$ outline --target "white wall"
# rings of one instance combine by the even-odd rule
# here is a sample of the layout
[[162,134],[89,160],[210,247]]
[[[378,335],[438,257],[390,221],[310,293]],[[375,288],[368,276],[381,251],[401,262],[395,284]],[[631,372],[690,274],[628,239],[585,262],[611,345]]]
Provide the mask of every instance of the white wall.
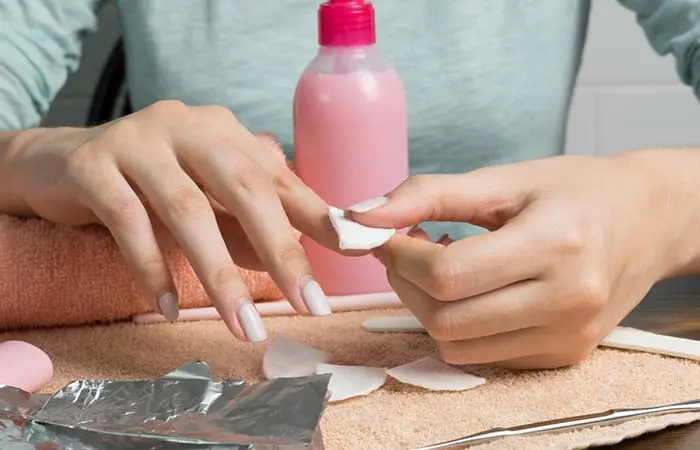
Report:
[[663,58],[656,54],[648,43],[643,31],[636,23],[635,15],[614,0],[593,0],[593,8],[583,66],[573,102],[569,126],[567,152],[585,154],[605,154],[621,150],[656,147],[700,146],[700,103],[694,96],[690,87],[680,83],[675,68],[675,60],[672,55]]
[[[675,71],[673,57],[661,58],[653,52],[641,29],[635,22],[635,15],[618,4],[616,0],[593,0],[593,8],[583,66],[571,112],[567,153],[603,154],[619,150],[660,146],[700,146],[700,105],[688,87],[680,84]],[[119,28],[115,7],[111,2],[100,15],[100,32],[86,42],[83,61],[78,72],[71,78],[55,103],[47,119],[47,124],[83,125],[85,118],[87,104],[104,61],[119,33]]]

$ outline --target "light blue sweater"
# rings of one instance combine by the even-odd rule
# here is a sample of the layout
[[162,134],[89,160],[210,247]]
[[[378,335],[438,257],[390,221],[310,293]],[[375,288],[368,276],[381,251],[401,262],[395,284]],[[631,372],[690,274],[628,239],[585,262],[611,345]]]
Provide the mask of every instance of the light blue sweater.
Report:
[[[375,0],[380,48],[402,75],[408,98],[412,173],[463,172],[486,165],[551,156],[562,152],[571,93],[580,64],[590,6],[590,0]],[[190,104],[219,104],[229,107],[251,130],[273,132],[280,137],[288,153],[292,152],[291,104],[296,80],[316,52],[316,11],[319,0],[117,0],[126,45],[129,88],[136,109],[161,99],[178,98]],[[37,126],[70,72],[79,66],[81,39],[95,28],[95,14],[104,2],[99,0],[0,0],[0,130]],[[619,0],[620,4],[635,13],[653,48],[660,54],[674,54],[680,79],[700,92],[700,0]]]

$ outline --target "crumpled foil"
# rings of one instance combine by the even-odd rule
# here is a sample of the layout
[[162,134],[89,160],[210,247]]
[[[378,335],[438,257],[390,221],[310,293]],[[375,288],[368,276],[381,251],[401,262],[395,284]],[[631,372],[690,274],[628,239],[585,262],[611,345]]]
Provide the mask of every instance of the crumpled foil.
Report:
[[250,385],[238,380],[213,381],[211,372],[204,362],[194,361],[158,379],[141,381],[84,380],[72,382],[52,395],[28,393],[14,387],[0,386],[0,450],[98,450],[127,448],[138,450],[194,449],[201,450],[323,450],[319,423],[327,403],[329,375],[325,375],[269,380]]

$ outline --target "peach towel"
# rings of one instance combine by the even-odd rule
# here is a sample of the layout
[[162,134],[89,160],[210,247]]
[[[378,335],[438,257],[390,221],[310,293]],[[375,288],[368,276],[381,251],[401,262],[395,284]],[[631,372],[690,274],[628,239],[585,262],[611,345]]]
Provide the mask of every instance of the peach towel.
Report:
[[[125,320],[135,315],[154,311],[148,301],[138,292],[131,273],[107,229],[97,226],[75,228],[57,225],[38,219],[20,219],[0,214],[0,330],[74,325]],[[168,260],[179,292],[181,308],[210,306],[210,302],[201,285],[183,254],[178,251],[168,253]],[[259,301],[281,299],[282,295],[267,273],[241,270],[242,275],[250,289],[254,300]]]
[[[599,348],[583,365],[560,370],[515,372],[481,367],[466,367],[467,371],[487,378],[487,383],[479,388],[462,392],[431,392],[389,379],[386,385],[370,395],[330,405],[323,417],[322,427],[327,450],[403,450],[501,426],[513,426],[538,421],[603,411],[612,408],[649,406],[690,400],[700,396],[700,363],[656,355]],[[269,342],[255,345],[236,340],[219,320],[170,324],[142,325],[120,323],[110,325],[0,333],[0,339],[20,339],[38,346],[51,357],[55,368],[54,379],[42,391],[52,392],[73,380],[90,378],[133,379],[155,378],[193,359],[201,359],[209,363],[217,377],[230,377],[252,381],[261,380],[261,358]],[[438,357],[430,337],[420,334],[376,334],[362,331],[361,323],[369,317],[406,314],[406,309],[341,313],[320,317],[287,316],[264,318],[271,338],[282,335],[331,353],[334,363],[392,367],[426,356]],[[504,440],[476,447],[469,450],[571,450],[612,443],[677,424],[700,420],[700,414],[687,414],[633,421],[622,425],[591,428],[568,433]],[[687,448],[695,448],[689,439]]]

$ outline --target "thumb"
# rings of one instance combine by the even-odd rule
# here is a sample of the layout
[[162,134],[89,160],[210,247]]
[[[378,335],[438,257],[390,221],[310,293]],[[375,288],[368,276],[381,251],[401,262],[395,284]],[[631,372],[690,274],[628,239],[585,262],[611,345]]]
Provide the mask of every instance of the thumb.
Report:
[[519,213],[524,208],[532,189],[523,176],[509,166],[493,167],[462,174],[422,175],[411,177],[385,196],[360,202],[348,208],[348,215],[354,221],[369,226],[389,228],[403,228],[428,221],[469,223],[492,230],[497,229]]

